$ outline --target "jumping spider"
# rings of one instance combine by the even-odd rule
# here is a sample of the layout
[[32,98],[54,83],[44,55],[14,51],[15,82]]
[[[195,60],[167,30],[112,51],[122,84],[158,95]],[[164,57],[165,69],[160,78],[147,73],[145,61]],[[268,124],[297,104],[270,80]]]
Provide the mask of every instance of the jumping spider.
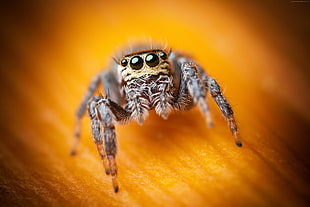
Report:
[[[95,77],[91,83],[85,96],[77,111],[76,117],[75,142],[71,154],[75,154],[80,135],[80,121],[87,108],[91,121],[92,135],[105,169],[106,174],[112,176],[112,182],[115,193],[119,189],[116,177],[117,175],[117,167],[115,158],[117,151],[115,128],[115,123],[127,123],[131,120],[136,120],[141,126],[148,115],[148,111],[154,109],[159,116],[166,120],[172,111],[180,111],[188,110],[198,105],[202,113],[205,115],[208,126],[212,127],[212,121],[210,115],[209,108],[206,102],[207,93],[209,92],[223,114],[234,137],[235,142],[238,147],[242,146],[232,108],[222,93],[219,84],[203,70],[200,65],[187,55],[158,47],[141,46],[133,48],[124,55],[115,59],[108,70],[102,72]],[[105,90],[105,96],[92,96],[101,82]]]

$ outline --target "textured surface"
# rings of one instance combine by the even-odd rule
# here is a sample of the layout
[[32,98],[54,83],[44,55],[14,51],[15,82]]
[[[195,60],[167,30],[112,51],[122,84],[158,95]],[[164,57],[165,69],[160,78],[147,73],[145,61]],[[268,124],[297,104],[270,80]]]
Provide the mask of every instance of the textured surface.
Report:
[[[286,1],[280,4],[255,3],[251,4],[241,1],[227,4],[195,2],[173,2],[165,3],[161,1],[121,3],[99,3],[94,1],[86,3],[61,3],[64,1],[31,1],[25,4],[2,5],[0,14],[1,40],[1,70],[0,129],[1,133],[0,150],[0,205],[13,206],[163,206],[307,206],[310,197],[309,176],[310,165],[309,140],[310,129],[309,90],[309,25],[308,16],[310,3],[297,3]],[[214,129],[207,129],[204,119],[198,110],[172,115],[166,122],[152,112],[142,128],[135,123],[116,127],[118,139],[119,152],[118,156],[120,192],[114,195],[110,179],[105,174],[94,144],[90,137],[90,125],[88,117],[83,120],[82,140],[76,157],[69,156],[73,133],[73,115],[92,77],[102,68],[106,66],[115,48],[130,39],[149,36],[157,40],[167,40],[171,46],[191,53],[223,87],[225,94],[233,105],[239,123],[244,144],[242,148],[235,147],[230,132],[218,109],[210,98],[211,109],[215,125]]]

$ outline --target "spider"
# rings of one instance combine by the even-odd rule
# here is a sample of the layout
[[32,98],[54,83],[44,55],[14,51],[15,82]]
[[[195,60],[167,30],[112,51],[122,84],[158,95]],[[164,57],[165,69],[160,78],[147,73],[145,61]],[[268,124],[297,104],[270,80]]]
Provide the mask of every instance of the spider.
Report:
[[[228,123],[229,128],[233,135],[235,143],[238,147],[242,146],[237,126],[232,108],[225,97],[223,95],[220,87],[216,80],[208,75],[197,62],[190,57],[180,52],[172,51],[161,46],[154,47],[154,46],[141,45],[131,49],[114,59],[108,70],[103,71],[96,76],[94,78],[90,84],[87,92],[78,109],[76,114],[75,141],[71,152],[72,156],[76,154],[77,144],[80,138],[80,122],[87,109],[91,122],[92,136],[104,166],[107,175],[111,175],[113,188],[115,193],[119,190],[117,179],[117,165],[115,160],[117,152],[117,143],[115,131],[115,124],[125,124],[132,120],[142,125],[148,115],[148,111],[154,109],[156,113],[166,120],[172,111],[181,111],[188,110],[197,105],[205,117],[208,126],[212,127],[213,124],[210,116],[210,112],[206,100],[207,93],[210,93]],[[99,86],[101,82],[105,91],[105,95],[93,96],[95,91]]]

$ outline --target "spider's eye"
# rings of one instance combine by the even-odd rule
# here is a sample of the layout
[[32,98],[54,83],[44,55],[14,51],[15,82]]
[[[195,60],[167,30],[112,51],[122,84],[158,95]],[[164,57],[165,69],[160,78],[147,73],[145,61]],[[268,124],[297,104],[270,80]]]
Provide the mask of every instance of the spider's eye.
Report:
[[166,60],[167,58],[167,54],[164,52],[159,52],[158,54],[161,59]]
[[143,59],[139,56],[133,56],[135,57],[131,58],[130,63],[130,65],[132,69],[137,70],[141,69],[143,66]]
[[153,53],[151,53],[147,55],[145,59],[147,65],[151,67],[154,67],[158,65],[159,63],[159,59],[157,55]]
[[121,65],[124,67],[127,66],[128,62],[126,59],[122,59],[121,61]]

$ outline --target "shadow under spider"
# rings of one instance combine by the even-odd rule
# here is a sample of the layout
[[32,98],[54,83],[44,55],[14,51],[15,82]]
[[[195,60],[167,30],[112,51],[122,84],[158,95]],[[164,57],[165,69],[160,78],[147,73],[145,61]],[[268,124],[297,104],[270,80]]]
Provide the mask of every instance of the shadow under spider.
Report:
[[[161,157],[171,153],[169,152],[177,147],[182,150],[186,150],[189,144],[198,145],[202,144],[207,145],[214,145],[213,140],[214,141],[212,133],[219,133],[218,128],[216,131],[215,128],[226,127],[228,132],[228,138],[230,138],[229,130],[225,124],[224,120],[220,121],[216,119],[216,123],[215,127],[211,128],[208,127],[203,116],[198,109],[194,109],[190,111],[179,112],[171,114],[167,120],[164,120],[160,117],[156,115],[154,111],[150,111],[149,117],[142,126],[131,122],[130,126],[125,126],[131,128],[131,133],[129,136],[131,137],[131,141],[138,143],[138,146],[144,148],[148,151],[155,154],[161,153]],[[120,133],[119,139],[125,138],[129,133]],[[233,147],[235,143],[231,140]],[[127,141],[129,142],[129,137]]]

